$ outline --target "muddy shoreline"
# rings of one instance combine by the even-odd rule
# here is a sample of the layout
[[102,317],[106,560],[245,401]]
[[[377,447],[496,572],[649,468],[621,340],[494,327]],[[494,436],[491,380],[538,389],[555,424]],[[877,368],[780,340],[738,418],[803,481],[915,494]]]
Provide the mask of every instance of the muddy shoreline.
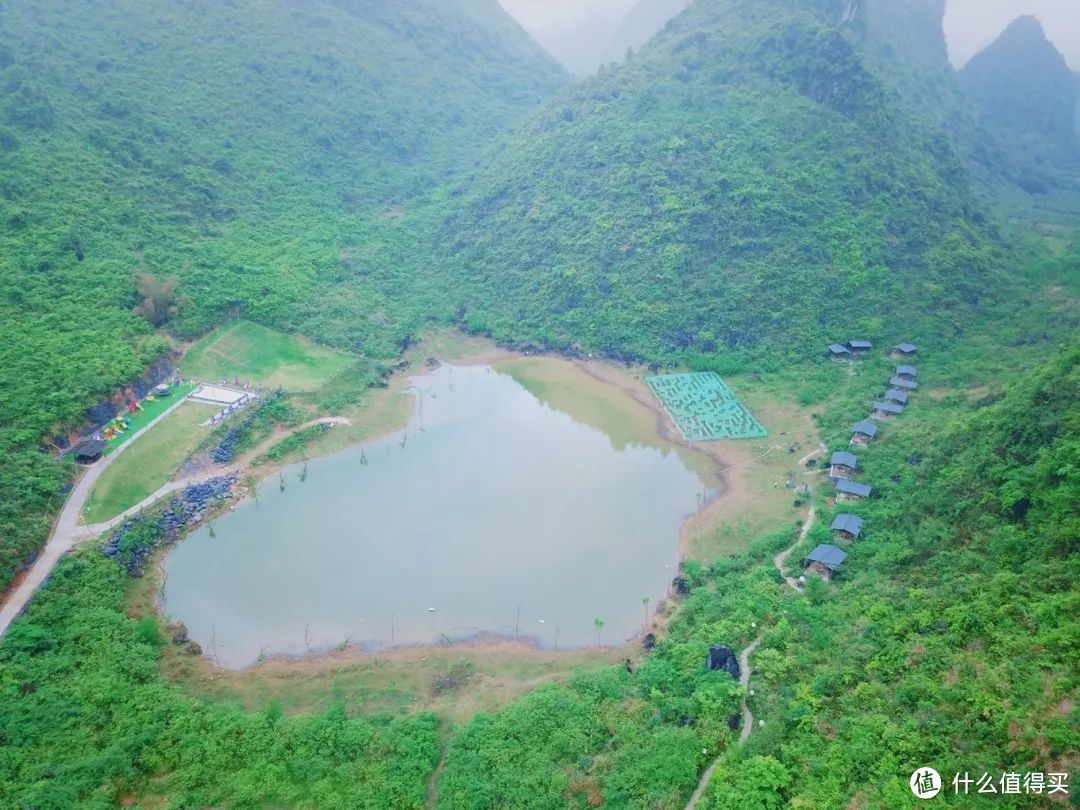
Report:
[[[539,359],[556,360],[573,366],[595,381],[616,390],[652,416],[656,437],[671,447],[706,459],[711,473],[706,483],[712,491],[702,507],[683,521],[678,538],[678,557],[681,562],[687,560],[693,537],[714,527],[725,502],[738,491],[726,473],[734,465],[720,448],[687,443],[666,412],[643,383],[631,373],[604,362],[555,355],[525,354],[487,345],[463,354],[437,352],[423,357],[414,356],[387,380],[389,395],[402,397],[410,415],[405,424],[369,434],[359,441],[333,451],[329,456],[360,444],[371,444],[408,428],[417,415],[417,397],[409,391],[409,379],[430,369],[432,357],[450,365],[473,366],[497,364],[501,361]],[[555,650],[544,646],[539,640],[480,631],[448,641],[406,644],[374,649],[359,643],[342,647],[331,647],[300,654],[278,654],[263,657],[244,667],[232,668],[219,665],[205,649],[200,663],[212,671],[237,675],[267,668],[311,667],[378,658],[409,658],[426,651],[433,655],[449,651],[459,653],[496,648],[517,654],[546,657],[586,653],[594,648],[583,646]],[[598,655],[618,650],[620,656],[636,658],[640,641],[669,612],[672,593],[669,586],[668,594],[655,605],[653,618],[631,638],[593,651]],[[164,557],[175,544],[160,551],[147,574],[156,580],[153,590],[153,611],[170,629],[180,625],[169,623],[162,610],[161,597],[165,586]],[[292,462],[286,461],[252,467],[247,459],[243,464],[244,470],[257,476],[257,486]],[[244,486],[236,503],[251,496],[250,488]]]

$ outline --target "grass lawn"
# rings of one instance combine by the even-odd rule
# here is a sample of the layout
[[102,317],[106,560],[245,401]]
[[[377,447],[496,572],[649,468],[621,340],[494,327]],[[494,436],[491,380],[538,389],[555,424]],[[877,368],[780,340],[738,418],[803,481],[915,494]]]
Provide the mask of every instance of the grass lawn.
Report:
[[193,346],[184,357],[181,366],[183,377],[204,381],[219,381],[223,378],[255,382],[272,388],[280,386],[291,391],[309,391],[319,388],[322,384],[354,362],[354,357],[311,344],[301,339],[245,321],[239,321],[212,333]]
[[179,466],[212,431],[213,427],[200,425],[220,410],[214,406],[188,402],[183,404],[126,450],[102,474],[91,494],[84,515],[85,523],[97,523],[110,519],[136,504],[169,481]]
[[130,428],[120,435],[115,436],[109,440],[105,455],[111,453],[135,435],[143,428],[171,407],[181,398],[195,389],[195,384],[186,383],[180,386],[174,386],[170,384],[172,392],[169,396],[160,398],[155,397],[152,401],[145,398],[141,403],[143,408],[130,415]]

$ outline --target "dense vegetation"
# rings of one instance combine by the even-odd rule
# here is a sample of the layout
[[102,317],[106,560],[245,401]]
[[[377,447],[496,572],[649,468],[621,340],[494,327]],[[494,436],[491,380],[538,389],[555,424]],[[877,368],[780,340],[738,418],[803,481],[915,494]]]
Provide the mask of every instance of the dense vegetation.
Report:
[[[736,712],[741,689],[726,673],[705,670],[706,646],[723,641],[740,647],[763,631],[764,643],[754,657],[752,709],[763,723],[743,750],[729,749],[713,782],[709,807],[912,806],[904,774],[929,763],[942,771],[1073,771],[1078,748],[1076,611],[1080,606],[1077,499],[1080,488],[1080,340],[1057,358],[1005,392],[974,403],[963,392],[938,400],[926,396],[865,455],[866,477],[880,484],[882,498],[860,508],[869,527],[832,587],[814,583],[803,597],[778,582],[771,555],[791,543],[795,529],[752,543],[744,555],[685,568],[692,585],[662,641],[633,674],[614,667],[536,690],[495,715],[481,715],[452,738],[439,782],[438,806],[451,808],[584,806],[601,800],[611,807],[681,807],[707,761],[731,746],[726,720]],[[161,638],[156,622],[127,618],[122,599],[127,568],[90,550],[67,560],[0,647],[0,799],[5,805],[41,807],[106,806],[125,796],[169,796],[173,806],[421,807],[440,753],[434,716],[363,719],[338,706],[319,717],[282,718],[274,708],[259,715],[187,699],[161,681],[156,665]],[[825,540],[832,508],[821,499],[822,521],[805,546]],[[1036,806],[1032,799],[998,797],[1002,807]],[[846,402],[825,420],[845,420]]]
[[[855,333],[891,338],[898,318],[908,335],[939,334],[944,322],[960,328],[1004,299],[1013,285],[1000,244],[973,201],[962,157],[940,109],[960,93],[946,59],[939,2],[921,0],[898,9],[885,2],[860,3],[856,15],[843,16],[844,2],[696,2],[627,63],[567,90],[492,156],[453,208],[443,233],[462,278],[463,323],[497,337],[564,349],[576,344],[604,354],[660,360],[688,352],[747,352],[785,357],[815,355],[832,335]],[[918,43],[904,59],[894,46]]]
[[[803,404],[820,405],[821,436],[838,447],[883,380],[807,361],[829,341],[859,336],[920,341],[929,367],[915,406],[864,454],[865,474],[882,496],[859,507],[868,527],[833,585],[812,582],[802,596],[778,582],[771,556],[794,541],[798,527],[748,542],[745,554],[685,567],[690,586],[654,649],[635,670],[608,668],[535,690],[502,710],[452,729],[432,715],[372,716],[340,702],[318,716],[285,717],[276,705],[258,714],[185,696],[159,673],[163,628],[129,616],[124,594],[143,567],[87,549],[65,559],[0,645],[0,807],[148,806],[445,808],[682,807],[707,763],[722,755],[705,805],[720,808],[910,807],[905,774],[928,763],[942,772],[1076,771],[1077,732],[1080,342],[1061,338],[1075,328],[1079,250],[1074,237],[1055,235],[1057,256],[1002,235],[971,193],[967,159],[979,147],[939,30],[942,0],[698,0],[623,65],[565,89],[511,136],[500,136],[557,91],[565,77],[490,0],[320,0],[299,4],[87,0],[77,12],[57,0],[0,4],[0,519],[0,585],[40,546],[72,472],[39,447],[169,347],[237,314],[352,351],[360,359],[307,399],[272,398],[243,421],[222,426],[209,442],[222,463],[304,419],[300,402],[331,413],[386,375],[384,364],[433,320],[518,343],[781,378]],[[736,681],[702,666],[710,643],[741,648],[761,633],[749,705],[764,725],[738,750],[727,725],[743,694]],[[834,506],[818,493],[819,524],[790,560],[827,537]],[[271,460],[318,437],[314,427],[268,448]],[[158,544],[161,531],[134,527],[130,544]],[[1035,805],[1023,797],[996,797],[1000,807]],[[1027,380],[997,376],[1027,362]]]
[[548,96],[563,79],[561,71],[492,0],[281,3],[88,2],[80,4],[12,1],[0,6],[0,447],[8,462],[0,475],[0,589],[40,543],[70,473],[33,450],[62,427],[80,425],[88,405],[140,374],[168,345],[152,328],[166,323],[178,337],[194,337],[225,318],[240,314],[378,357],[390,357],[421,323],[424,311],[405,302],[406,271],[412,266],[414,199],[472,164],[483,145]]

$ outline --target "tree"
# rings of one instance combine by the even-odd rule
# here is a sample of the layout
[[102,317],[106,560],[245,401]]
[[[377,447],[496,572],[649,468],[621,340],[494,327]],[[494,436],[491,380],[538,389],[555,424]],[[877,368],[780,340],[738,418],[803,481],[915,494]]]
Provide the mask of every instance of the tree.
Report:
[[598,642],[598,646],[602,646],[601,635],[601,631],[605,623],[601,618],[594,618],[594,624],[597,630]]
[[151,272],[141,272],[136,275],[136,289],[143,302],[135,309],[136,313],[144,317],[155,327],[161,327],[177,316],[180,306],[180,301],[177,291],[179,280],[173,275],[159,281]]

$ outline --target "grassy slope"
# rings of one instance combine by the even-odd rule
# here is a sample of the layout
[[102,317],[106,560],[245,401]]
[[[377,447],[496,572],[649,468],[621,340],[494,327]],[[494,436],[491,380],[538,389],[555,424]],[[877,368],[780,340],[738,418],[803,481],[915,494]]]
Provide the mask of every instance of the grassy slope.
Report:
[[340,373],[355,361],[352,357],[304,342],[297,338],[248,322],[237,322],[214,332],[191,348],[184,357],[179,369],[185,377],[212,382],[225,378],[231,381],[236,378],[272,388],[283,387],[290,391],[307,391],[320,387],[330,378]]

